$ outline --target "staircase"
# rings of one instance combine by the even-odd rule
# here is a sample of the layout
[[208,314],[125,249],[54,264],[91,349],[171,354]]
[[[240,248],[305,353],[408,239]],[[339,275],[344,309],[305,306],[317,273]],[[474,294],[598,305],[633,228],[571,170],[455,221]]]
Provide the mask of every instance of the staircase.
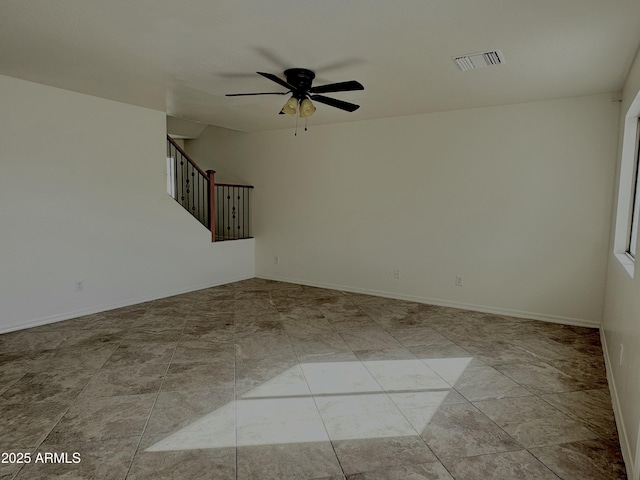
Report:
[[219,241],[251,238],[250,219],[250,193],[254,186],[230,184],[215,184],[215,170],[203,171],[173,139],[167,134],[167,191],[178,203],[211,232],[212,242]]

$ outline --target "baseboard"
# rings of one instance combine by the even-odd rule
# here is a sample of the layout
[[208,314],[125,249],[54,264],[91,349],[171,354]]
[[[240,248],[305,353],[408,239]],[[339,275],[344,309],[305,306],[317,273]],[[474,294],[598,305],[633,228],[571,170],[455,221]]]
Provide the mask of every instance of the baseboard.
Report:
[[145,296],[114,303],[100,305],[93,307],[40,318],[18,324],[4,326],[0,328],[0,334],[49,324],[106,311],[138,304],[204,289],[248,279],[255,278],[254,275],[243,275],[241,276],[231,277],[222,281],[195,285],[180,289],[168,291],[160,294]]
[[[607,377],[618,433],[621,449],[627,472],[627,475],[630,480],[640,480],[640,468],[636,469],[638,458],[638,452],[634,455],[631,451],[630,445],[622,415],[622,410],[620,405],[619,398],[614,377],[610,370],[611,360],[604,330],[602,328],[600,335]],[[640,444],[638,447],[640,452]]]
[[257,278],[279,281],[335,290],[372,295],[389,298],[412,301],[415,302],[468,310],[527,319],[541,320],[554,323],[600,329],[600,324],[589,320],[569,317],[557,316],[532,312],[509,309],[444,300],[435,298],[401,294],[393,292],[388,292],[356,287],[350,286],[310,281],[287,277],[256,274]]
[[635,472],[633,472],[633,465],[632,468],[632,475],[633,473],[632,479],[635,480],[640,480],[640,430],[638,433],[636,453],[635,456],[635,463],[634,461],[635,468]]
[[635,480],[640,480],[640,430],[638,433],[637,445],[635,457],[635,461],[634,465],[638,467],[635,468],[635,472],[631,472],[633,473],[632,479]]

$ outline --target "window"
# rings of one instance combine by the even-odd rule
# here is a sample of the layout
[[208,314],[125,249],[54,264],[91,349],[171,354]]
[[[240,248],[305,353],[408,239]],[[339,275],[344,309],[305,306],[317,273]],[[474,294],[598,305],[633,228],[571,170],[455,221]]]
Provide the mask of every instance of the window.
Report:
[[640,225],[640,95],[639,91],[626,113],[624,121],[618,194],[614,242],[614,254],[619,261],[633,279],[637,252],[638,236]]
[[638,217],[640,213],[640,194],[638,182],[639,176],[638,172],[640,164],[640,120],[638,123],[636,138],[636,147],[633,180],[633,192],[631,212],[630,216],[628,242],[626,253],[634,259],[636,258],[638,230]]

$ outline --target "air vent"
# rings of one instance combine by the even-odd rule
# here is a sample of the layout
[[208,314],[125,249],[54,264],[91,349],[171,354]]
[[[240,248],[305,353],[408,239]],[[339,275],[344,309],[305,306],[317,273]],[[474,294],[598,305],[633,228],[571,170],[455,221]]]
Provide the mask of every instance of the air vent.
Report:
[[460,70],[465,71],[504,63],[504,58],[500,50],[496,50],[492,51],[470,54],[454,57],[452,58]]

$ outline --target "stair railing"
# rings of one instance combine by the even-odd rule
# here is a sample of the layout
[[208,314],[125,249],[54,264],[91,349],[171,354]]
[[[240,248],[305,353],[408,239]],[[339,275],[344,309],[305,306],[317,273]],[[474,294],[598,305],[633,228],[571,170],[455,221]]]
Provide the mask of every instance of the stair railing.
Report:
[[228,184],[215,184],[215,170],[203,171],[171,137],[167,134],[167,192],[181,205],[204,226],[211,231],[212,242],[226,240],[251,238],[250,225],[250,192],[253,186]]
[[229,240],[247,238],[251,238],[250,225],[250,194],[253,186],[230,184],[215,184],[216,211],[215,236],[217,240]]
[[174,199],[207,228],[209,229],[211,224],[210,213],[209,188],[210,174],[202,170],[171,137],[167,135],[167,170],[168,176],[167,181],[168,193],[172,195]]

